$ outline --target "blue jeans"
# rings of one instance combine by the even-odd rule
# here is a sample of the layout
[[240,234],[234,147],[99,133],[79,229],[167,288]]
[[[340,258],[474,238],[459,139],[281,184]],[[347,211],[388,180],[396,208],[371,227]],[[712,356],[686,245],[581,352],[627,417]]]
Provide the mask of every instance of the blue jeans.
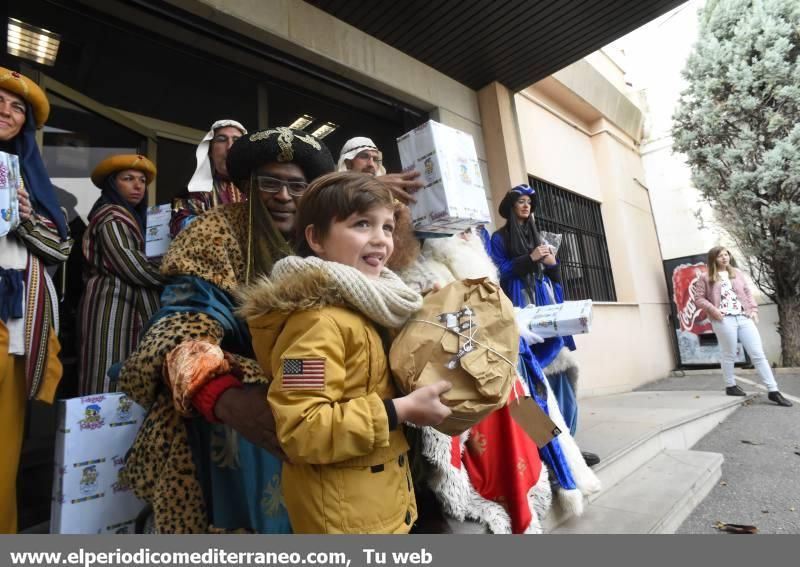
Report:
[[768,391],[777,391],[778,387],[767,359],[764,353],[761,339],[755,324],[751,319],[744,315],[726,315],[722,321],[712,321],[712,327],[717,337],[721,352],[721,367],[726,387],[736,386],[733,372],[737,346],[737,342],[741,342]]

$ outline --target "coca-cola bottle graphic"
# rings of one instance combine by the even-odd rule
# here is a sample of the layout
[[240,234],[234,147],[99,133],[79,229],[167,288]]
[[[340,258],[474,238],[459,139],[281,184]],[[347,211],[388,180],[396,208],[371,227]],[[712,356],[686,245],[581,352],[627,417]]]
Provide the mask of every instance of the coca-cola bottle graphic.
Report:
[[681,330],[690,332],[698,335],[712,332],[711,324],[704,311],[696,306],[694,284],[707,273],[707,267],[703,262],[693,264],[683,264],[676,267],[672,274],[672,283],[674,299],[677,310],[678,319]]

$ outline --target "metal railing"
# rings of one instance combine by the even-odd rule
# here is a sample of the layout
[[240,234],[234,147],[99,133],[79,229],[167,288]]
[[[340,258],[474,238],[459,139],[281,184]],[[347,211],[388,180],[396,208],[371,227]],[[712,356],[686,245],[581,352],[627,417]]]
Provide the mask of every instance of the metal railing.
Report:
[[535,213],[536,226],[539,230],[562,234],[562,240],[558,253],[565,298],[569,300],[590,299],[597,301],[617,301],[613,276],[610,263],[600,203],[532,177],[528,177],[530,186],[535,189],[537,202]]

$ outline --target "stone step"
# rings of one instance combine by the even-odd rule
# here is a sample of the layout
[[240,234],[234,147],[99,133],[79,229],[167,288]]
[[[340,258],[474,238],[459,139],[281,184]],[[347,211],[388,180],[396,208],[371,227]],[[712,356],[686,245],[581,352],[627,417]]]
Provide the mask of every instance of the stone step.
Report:
[[581,517],[571,517],[550,532],[554,534],[661,534],[674,533],[685,519],[715,486],[721,476],[722,454],[708,452],[666,449],[624,478],[615,486],[606,490],[591,502]]
[[[576,439],[582,449],[597,453],[602,459],[593,469],[603,484],[603,490],[589,498],[587,504],[591,504],[600,499],[630,475],[666,450],[687,450],[723,421],[743,403],[754,396],[740,397],[728,397],[717,391],[653,391],[633,392],[580,400],[579,430]],[[544,523],[545,532],[554,532],[558,526],[571,518],[554,500],[554,505]]]

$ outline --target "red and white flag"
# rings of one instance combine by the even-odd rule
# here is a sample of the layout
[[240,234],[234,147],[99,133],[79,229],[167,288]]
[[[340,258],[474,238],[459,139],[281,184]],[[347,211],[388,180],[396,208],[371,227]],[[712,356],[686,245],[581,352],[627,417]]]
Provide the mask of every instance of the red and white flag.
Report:
[[324,389],[325,383],[325,359],[319,358],[312,359],[283,359],[283,367],[282,386],[284,390],[305,390]]

